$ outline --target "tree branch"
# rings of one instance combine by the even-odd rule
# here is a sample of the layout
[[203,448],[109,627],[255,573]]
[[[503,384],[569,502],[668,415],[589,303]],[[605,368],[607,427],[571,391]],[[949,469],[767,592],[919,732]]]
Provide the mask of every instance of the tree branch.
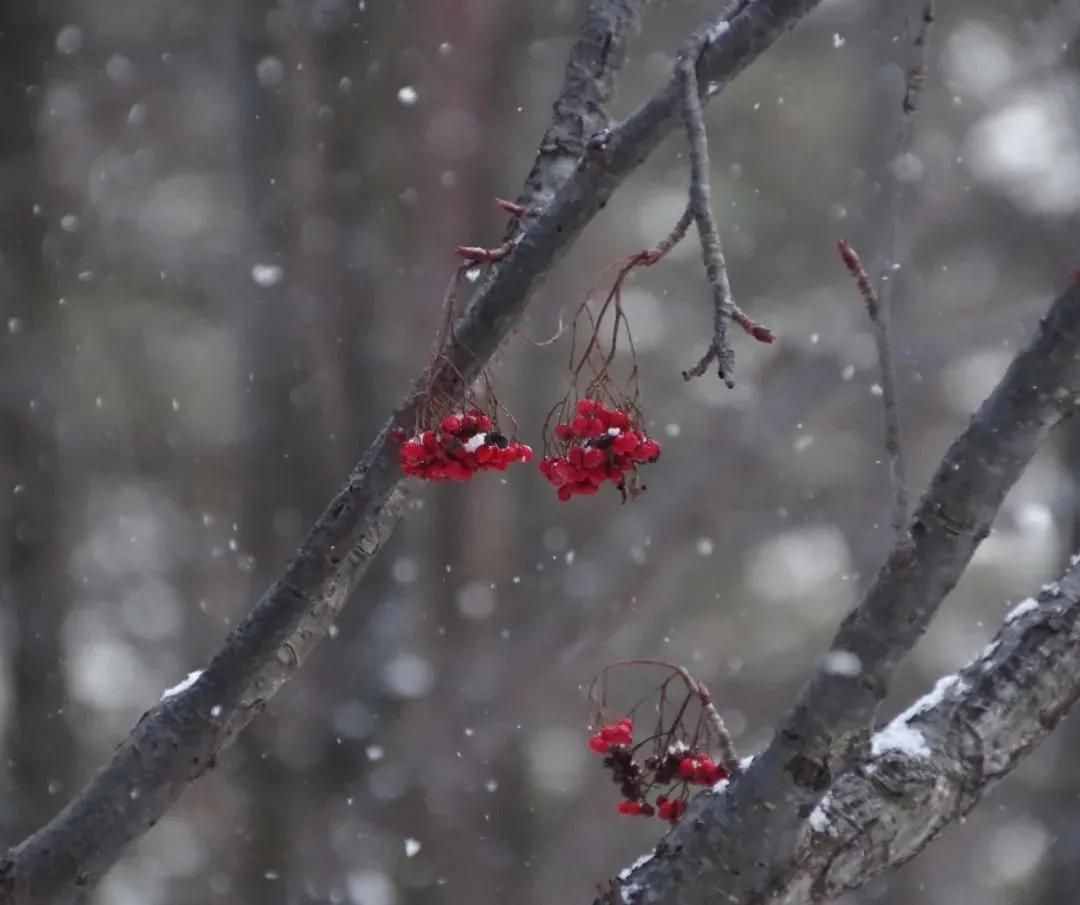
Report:
[[701,245],[704,265],[713,303],[713,333],[708,349],[697,364],[682,373],[684,381],[703,376],[713,361],[717,363],[718,376],[730,388],[734,387],[734,352],[727,338],[727,321],[732,319],[757,340],[770,343],[775,338],[768,329],[754,322],[737,306],[731,288],[719,229],[712,209],[710,156],[699,83],[696,70],[702,51],[729,28],[725,18],[715,24],[699,30],[691,39],[675,67],[682,87],[683,114],[689,147],[690,179],[688,211],[696,223]]
[[[870,756],[841,776],[804,822],[793,859],[795,866],[782,885],[771,889],[763,901],[793,905],[823,901],[863,885],[876,876],[907,861],[924,849],[944,828],[967,813],[1049,735],[1080,696],[1080,557],[1076,557],[1061,580],[1045,587],[1037,601],[1029,598],[1014,609],[984,653],[955,675],[942,677],[931,691],[874,736]],[[681,880],[668,868],[672,859],[662,850],[649,884],[647,902],[677,900]],[[700,796],[685,819],[693,819],[697,808],[714,806],[727,792]],[[627,873],[622,882],[631,889],[641,882]]]
[[[411,426],[415,394],[389,420],[319,519],[284,572],[237,627],[196,682],[148,711],[89,785],[42,829],[12,849],[0,864],[0,905],[76,901],[115,860],[127,843],[150,828],[188,785],[213,766],[217,755],[265,706],[325,636],[403,512],[404,491],[391,432],[396,425]],[[563,152],[546,156],[542,147],[528,191],[550,200],[527,222],[511,253],[491,268],[456,330],[447,364],[437,376],[444,386],[476,375],[521,316],[533,288],[617,188],[678,122],[681,92],[674,76],[664,89],[618,128],[587,138],[584,156],[569,166]],[[820,0],[761,0],[742,3],[727,32],[702,52],[697,76],[721,88],[815,6]],[[582,55],[581,67],[571,63],[556,114],[588,124],[608,121],[602,111],[623,55],[621,51],[592,56],[596,43],[583,37],[572,53]],[[627,0],[591,0],[586,23],[611,22],[612,45],[621,47],[642,6]]]
[[[985,652],[955,675],[942,678],[931,692],[874,737],[873,757],[842,776],[811,815],[796,855],[797,868],[775,900],[793,904],[828,898],[864,884],[876,876],[913,858],[946,826],[968,813],[988,790],[1007,775],[1050,734],[1080,696],[1080,558],[1076,557],[1061,580],[1045,587],[1036,600],[1029,598],[1012,611]],[[916,751],[897,749],[886,742],[896,728],[915,743]]]
[[[1051,429],[1074,411],[1080,402],[1080,287],[1074,284],[1055,301],[1032,341],[1016,356],[1004,377],[945,456],[910,525],[910,540],[897,545],[860,604],[843,622],[831,648],[861,669],[834,669],[835,657],[826,657],[768,747],[722,797],[692,811],[666,842],[672,858],[652,860],[630,874],[623,898],[629,901],[758,901],[785,885],[797,867],[795,856],[806,816],[816,807],[836,778],[863,757],[869,746],[869,730],[896,665],[913,647],[987,533],[1003,498]],[[678,888],[670,881],[675,872],[685,880]]]

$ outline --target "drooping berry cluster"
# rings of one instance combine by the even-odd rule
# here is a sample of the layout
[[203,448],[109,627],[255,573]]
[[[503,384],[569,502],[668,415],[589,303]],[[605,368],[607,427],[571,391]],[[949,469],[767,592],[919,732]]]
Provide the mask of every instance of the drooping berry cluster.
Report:
[[618,408],[609,408],[598,400],[587,398],[578,401],[573,418],[554,427],[554,436],[559,454],[545,456],[538,465],[542,474],[557,489],[559,500],[567,501],[575,496],[596,494],[605,482],[610,481],[625,495],[627,488],[627,476],[636,475],[637,465],[655,462],[661,454],[660,444],[646,436],[629,413]]
[[[624,798],[617,807],[618,813],[630,816],[656,816],[673,824],[679,820],[686,809],[691,785],[711,786],[729,777],[728,771],[705,752],[678,741],[668,743],[666,748],[639,761],[635,757],[632,719],[624,718],[616,722],[604,725],[588,739],[588,747],[593,753],[604,756],[604,766],[609,769]],[[664,791],[655,797],[655,804],[649,802],[648,797],[657,787]]]
[[532,461],[533,451],[528,445],[509,440],[498,431],[492,417],[477,409],[466,412],[444,416],[436,430],[426,430],[402,442],[399,455],[402,470],[408,475],[434,481],[464,481],[481,471],[490,470],[505,471],[511,464]]

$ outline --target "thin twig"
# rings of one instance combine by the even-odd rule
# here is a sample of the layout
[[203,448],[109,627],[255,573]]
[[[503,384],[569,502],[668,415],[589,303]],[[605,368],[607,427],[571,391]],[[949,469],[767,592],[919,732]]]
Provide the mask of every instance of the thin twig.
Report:
[[[860,285],[872,323],[879,357],[885,425],[885,445],[890,467],[890,479],[894,494],[892,525],[896,537],[901,540],[905,535],[908,506],[907,477],[905,457],[902,449],[898,397],[890,336],[890,322],[898,285],[895,273],[906,260],[908,242],[900,235],[909,225],[910,218],[904,216],[903,207],[905,185],[894,171],[882,207],[885,232],[879,262],[880,290],[871,302]],[[927,46],[934,17],[933,0],[926,0],[917,22],[908,21],[908,31],[912,36],[910,47],[910,62],[906,69],[905,90],[901,105],[902,114],[897,135],[895,160],[901,162],[911,158],[913,142],[914,121],[927,75]],[[859,278],[841,246],[841,255],[854,277]],[[861,271],[862,267],[856,254],[854,259]]]
[[[601,706],[606,706],[606,685],[608,672],[616,668],[643,666],[663,668],[673,673],[661,686],[664,690],[673,677],[678,677],[683,682],[691,696],[697,699],[701,707],[703,715],[716,739],[719,762],[732,777],[740,771],[740,764],[732,738],[713,701],[707,686],[693,676],[683,666],[663,660],[648,658],[633,658],[614,662],[607,665],[589,686],[588,696],[595,701],[594,692],[598,681],[602,684],[603,696],[600,702]],[[670,725],[676,724],[681,721],[682,713],[686,706],[684,702],[678,716]],[[663,723],[662,707],[660,718]]]
[[887,318],[859,256],[849,243],[840,239],[837,245],[841,259],[855,280],[866,307],[872,325],[879,359],[884,420],[884,445],[889,464],[893,501],[892,525],[897,541],[905,538],[908,506],[907,475],[906,462],[902,447],[898,407],[896,397],[895,374]]
[[670,252],[685,236],[690,226],[694,221],[694,212],[692,206],[689,202],[680,217],[668,235],[652,249],[641,252],[638,256],[640,263],[646,266],[650,266],[658,262]]
[[927,69],[926,60],[930,29],[935,19],[934,0],[926,0],[918,29],[913,42],[913,58],[907,74],[905,95],[902,104],[903,113],[908,117],[917,112],[919,100],[927,77]]
[[705,269],[713,300],[713,335],[707,351],[697,364],[682,373],[685,380],[703,376],[710,364],[716,360],[719,376],[729,388],[734,387],[734,354],[727,337],[727,319],[733,320],[760,342],[772,342],[775,338],[771,331],[753,321],[736,305],[730,284],[719,230],[712,210],[709,151],[696,67],[701,52],[715,36],[717,30],[709,28],[697,33],[679,59],[677,70],[682,89],[683,113],[689,147],[691,175],[687,213],[696,222],[701,243]]

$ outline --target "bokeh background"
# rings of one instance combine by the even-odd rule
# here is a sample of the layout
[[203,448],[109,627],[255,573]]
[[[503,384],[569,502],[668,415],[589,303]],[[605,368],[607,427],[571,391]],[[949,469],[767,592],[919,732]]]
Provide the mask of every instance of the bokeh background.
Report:
[[[781,336],[771,348],[737,337],[738,387],[679,376],[702,353],[711,318],[697,248],[689,241],[627,292],[650,427],[665,446],[643,498],[624,506],[613,491],[564,505],[531,468],[455,486],[417,488],[409,513],[327,643],[226,756],[110,873],[93,898],[103,905],[206,903],[588,902],[603,880],[656,841],[660,823],[616,816],[617,794],[584,746],[590,713],[581,686],[608,661],[640,655],[682,662],[713,689],[742,754],[760,750],[841,618],[870,580],[890,541],[875,349],[865,313],[832,245],[846,237],[891,280],[901,407],[916,496],[942,453],[1080,262],[1080,17],[1077,3],[1004,1],[943,3],[931,38],[930,73],[909,151],[897,150],[905,22],[901,3],[830,0],[709,107],[716,201],[737,299]],[[165,688],[201,666],[276,574],[428,356],[455,244],[496,244],[506,221],[491,199],[516,194],[533,160],[584,5],[570,0],[36,0],[4,1],[0,32],[0,763],[0,844],[11,845],[55,813]],[[967,820],[906,868],[850,897],[851,902],[1062,902],[1080,880],[1078,729],[1067,723]],[[993,534],[905,668],[887,708],[892,712],[981,650],[1009,605],[1053,578],[1077,543],[1080,436],[1061,434],[1040,456],[1005,504]],[[492,373],[529,441],[564,388],[566,337],[548,343],[614,261],[663,237],[683,206],[688,167],[675,135],[627,183],[544,284]],[[615,105],[621,116],[664,82],[682,38],[716,4],[674,0],[652,3]],[[885,203],[900,179],[900,206]]]

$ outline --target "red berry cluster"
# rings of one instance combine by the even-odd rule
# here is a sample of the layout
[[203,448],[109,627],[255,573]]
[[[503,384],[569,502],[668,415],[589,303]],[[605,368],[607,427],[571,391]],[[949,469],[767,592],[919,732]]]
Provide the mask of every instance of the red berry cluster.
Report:
[[604,726],[589,739],[588,746],[592,752],[599,754],[608,754],[613,747],[630,747],[633,742],[633,721],[629,718],[625,718],[617,722]]
[[[629,717],[603,726],[589,738],[588,747],[592,752],[605,757],[604,765],[609,769],[624,798],[617,806],[618,813],[630,816],[656,816],[674,825],[686,811],[690,785],[712,786],[729,776],[728,771],[705,753],[682,743],[658,742],[667,748],[647,757],[640,764],[633,756],[633,722]],[[656,797],[654,806],[647,799],[648,793],[656,786],[666,787],[666,792]]]
[[534,451],[527,445],[509,440],[497,430],[491,416],[475,409],[465,413],[448,415],[443,418],[437,430],[426,430],[402,443],[399,454],[402,470],[408,475],[434,481],[466,481],[478,472],[488,470],[505,471],[511,464],[531,461]]
[[617,408],[609,409],[597,400],[585,398],[577,403],[575,416],[567,423],[559,423],[553,432],[562,449],[562,456],[544,456],[539,465],[541,473],[557,489],[559,500],[566,501],[577,495],[594,495],[607,480],[625,492],[627,474],[636,470],[639,464],[655,462],[661,454],[660,444],[649,438],[637,427],[629,414]]
[[679,762],[678,769],[680,777],[689,783],[707,786],[712,786],[724,779],[728,778],[728,773],[725,768],[717,764],[708,755],[691,753],[683,756]]

